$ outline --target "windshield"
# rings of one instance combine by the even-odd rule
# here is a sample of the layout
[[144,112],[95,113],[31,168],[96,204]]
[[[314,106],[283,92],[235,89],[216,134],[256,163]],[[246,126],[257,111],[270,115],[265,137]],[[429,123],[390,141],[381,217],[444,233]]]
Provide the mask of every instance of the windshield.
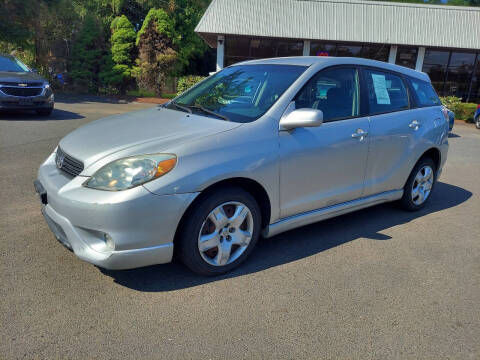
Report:
[[9,72],[28,72],[30,71],[28,67],[19,60],[15,58],[11,57],[0,56],[0,71]]
[[254,121],[264,114],[293,82],[305,71],[306,67],[291,65],[240,65],[227,68],[213,75],[195,87],[185,92],[167,106],[169,108],[182,111],[197,112],[203,115],[231,121],[244,123]]

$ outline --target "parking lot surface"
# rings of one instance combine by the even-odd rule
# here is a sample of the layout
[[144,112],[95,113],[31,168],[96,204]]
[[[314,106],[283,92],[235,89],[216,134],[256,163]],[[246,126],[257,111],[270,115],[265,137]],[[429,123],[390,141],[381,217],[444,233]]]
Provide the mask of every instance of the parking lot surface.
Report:
[[41,205],[32,186],[39,165],[52,151],[63,136],[85,123],[105,116],[155,105],[137,103],[121,104],[95,99],[72,98],[58,102],[50,119],[31,114],[0,114],[0,358],[92,358],[236,359],[249,358],[282,359],[302,358],[315,359],[480,359],[480,132],[470,125],[456,124],[450,139],[449,159],[428,206],[418,213],[406,213],[392,204],[385,204],[291,231],[259,242],[250,259],[234,272],[215,278],[199,277],[176,263],[125,271],[106,271],[81,261],[54,239],[40,213]]

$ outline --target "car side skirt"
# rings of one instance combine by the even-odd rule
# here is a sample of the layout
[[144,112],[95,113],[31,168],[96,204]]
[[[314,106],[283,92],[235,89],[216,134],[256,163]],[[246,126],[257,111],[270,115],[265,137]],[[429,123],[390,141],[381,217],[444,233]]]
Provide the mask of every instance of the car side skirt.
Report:
[[403,189],[388,191],[362,198],[322,208],[295,215],[283,219],[271,224],[264,229],[262,235],[267,238],[292,229],[344,214],[382,203],[400,199],[403,195]]

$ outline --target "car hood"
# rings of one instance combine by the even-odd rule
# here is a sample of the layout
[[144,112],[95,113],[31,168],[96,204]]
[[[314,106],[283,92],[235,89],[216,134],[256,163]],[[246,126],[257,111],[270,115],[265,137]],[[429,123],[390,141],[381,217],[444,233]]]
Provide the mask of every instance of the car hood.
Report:
[[45,82],[46,80],[40,75],[36,73],[32,72],[10,72],[0,71],[0,82],[24,83],[35,82]]
[[[59,146],[65,153],[83,162],[85,168],[108,156],[108,161],[112,161],[118,158],[149,153],[163,152],[183,142],[189,142],[207,136],[232,129],[242,124],[158,107],[113,116],[92,122],[75,130],[60,141]],[[112,154],[119,154],[113,157]]]

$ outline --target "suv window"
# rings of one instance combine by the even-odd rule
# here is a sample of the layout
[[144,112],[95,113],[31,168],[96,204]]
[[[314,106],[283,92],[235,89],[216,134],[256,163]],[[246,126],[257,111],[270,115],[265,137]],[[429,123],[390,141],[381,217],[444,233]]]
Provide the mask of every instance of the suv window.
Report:
[[410,82],[414,91],[418,105],[421,107],[434,106],[441,105],[441,102],[431,84],[428,82],[410,78]]
[[365,70],[369,109],[370,114],[376,114],[397,111],[409,108],[408,94],[407,93],[406,87],[401,77],[391,73],[368,69]]
[[295,108],[309,108],[318,109],[323,111],[324,122],[353,117],[358,116],[359,112],[359,83],[357,70],[353,68],[345,68],[333,68],[321,71],[317,74],[313,76],[297,95],[295,99]]

